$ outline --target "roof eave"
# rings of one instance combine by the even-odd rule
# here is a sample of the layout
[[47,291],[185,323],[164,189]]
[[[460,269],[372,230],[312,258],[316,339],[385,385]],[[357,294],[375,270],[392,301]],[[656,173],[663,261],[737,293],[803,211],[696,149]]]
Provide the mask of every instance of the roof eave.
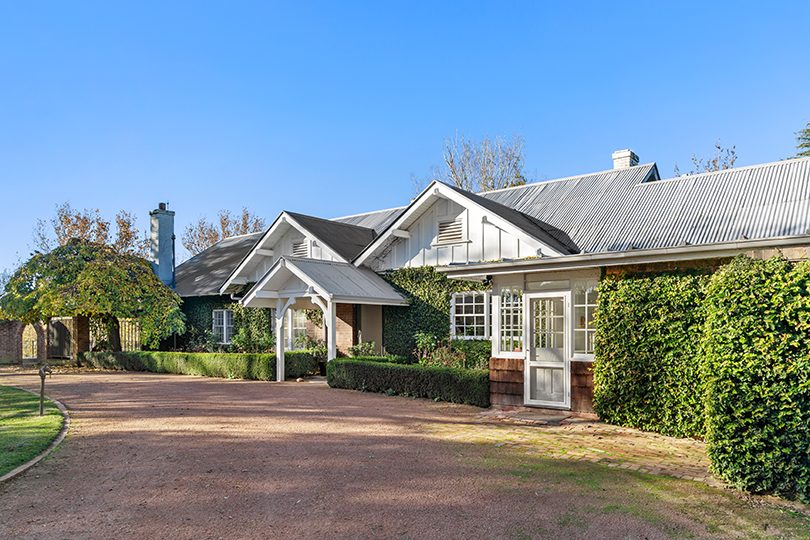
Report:
[[635,264],[733,257],[748,250],[789,247],[810,246],[810,235],[801,235],[766,239],[746,240],[700,245],[694,245],[642,250],[630,250],[534,259],[490,262],[436,268],[440,272],[445,273],[451,278],[462,278],[486,275],[502,275],[519,273],[582,269]]

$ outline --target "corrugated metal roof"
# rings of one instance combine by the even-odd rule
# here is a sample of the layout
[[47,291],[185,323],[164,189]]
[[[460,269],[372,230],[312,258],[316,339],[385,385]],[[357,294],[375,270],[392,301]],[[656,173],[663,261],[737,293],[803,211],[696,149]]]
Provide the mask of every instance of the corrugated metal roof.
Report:
[[175,292],[182,297],[219,295],[219,289],[231,272],[263,234],[261,232],[224,239],[176,267]]
[[798,159],[722,171],[692,175],[665,180],[644,181],[653,165],[646,165],[480,194],[565,231],[584,253],[672,247],[734,241],[744,238],[758,239],[807,234],[810,222],[810,159]]
[[386,228],[405,210],[406,206],[401,207],[376,211],[367,213],[335,218],[331,220],[334,221],[351,224],[373,229],[378,234]]
[[[323,289],[336,301],[351,300],[357,303],[364,303],[363,300],[372,303],[383,303],[393,305],[401,305],[407,302],[390,284],[370,269],[346,263],[305,258],[283,257],[267,272],[268,276],[277,270],[276,265],[287,265],[298,270]],[[261,279],[259,285],[266,280]]]

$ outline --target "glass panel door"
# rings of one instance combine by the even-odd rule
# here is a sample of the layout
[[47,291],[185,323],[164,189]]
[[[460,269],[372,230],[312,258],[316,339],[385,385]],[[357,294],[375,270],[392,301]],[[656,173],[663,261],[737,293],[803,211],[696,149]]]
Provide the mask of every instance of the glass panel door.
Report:
[[571,302],[568,293],[527,295],[525,304],[528,344],[526,355],[524,400],[526,404],[556,407],[568,407],[570,391],[569,358],[569,335],[568,310]]

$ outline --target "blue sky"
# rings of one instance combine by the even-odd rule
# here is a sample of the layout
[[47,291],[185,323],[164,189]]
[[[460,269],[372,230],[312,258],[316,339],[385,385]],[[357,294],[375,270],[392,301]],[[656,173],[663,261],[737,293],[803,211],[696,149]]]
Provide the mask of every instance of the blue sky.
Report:
[[51,217],[58,202],[98,209],[110,217],[121,207],[139,215],[144,228],[148,210],[165,199],[177,213],[178,235],[186,223],[224,208],[238,211],[243,205],[271,220],[282,209],[330,217],[401,205],[413,195],[411,175],[423,176],[441,160],[442,141],[457,132],[473,137],[522,135],[529,177],[539,180],[609,168],[611,151],[629,146],[669,176],[676,162],[687,167],[692,153],[708,154],[715,140],[737,147],[740,165],[783,159],[794,153],[794,133],[810,120],[810,61],[807,29],[810,25],[810,2],[736,2],[714,5],[702,2],[637,3],[537,2],[358,2],[140,2],[7,2],[0,5],[0,186],[3,192],[1,269],[12,267],[30,254],[35,219]]

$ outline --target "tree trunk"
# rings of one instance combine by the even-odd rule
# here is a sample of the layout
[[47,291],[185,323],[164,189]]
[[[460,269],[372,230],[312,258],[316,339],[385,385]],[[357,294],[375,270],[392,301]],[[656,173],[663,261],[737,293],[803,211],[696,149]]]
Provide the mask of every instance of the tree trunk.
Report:
[[121,352],[122,348],[121,344],[120,329],[120,324],[117,318],[113,316],[108,316],[106,323],[110,350],[113,352]]

